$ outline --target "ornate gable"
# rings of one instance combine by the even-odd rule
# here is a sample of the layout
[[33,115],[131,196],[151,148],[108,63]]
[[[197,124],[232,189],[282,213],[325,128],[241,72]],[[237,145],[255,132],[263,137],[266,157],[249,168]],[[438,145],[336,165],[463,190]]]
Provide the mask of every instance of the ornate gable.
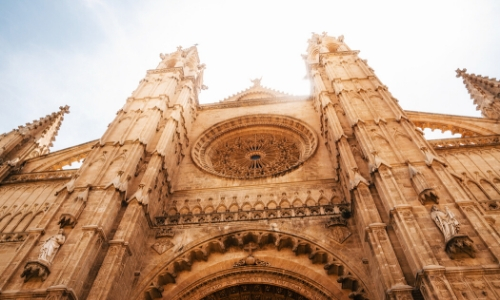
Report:
[[238,102],[255,100],[266,99],[271,99],[285,97],[290,97],[291,95],[272,89],[265,87],[261,85],[261,78],[250,80],[254,85],[247,89],[229,97],[220,102]]

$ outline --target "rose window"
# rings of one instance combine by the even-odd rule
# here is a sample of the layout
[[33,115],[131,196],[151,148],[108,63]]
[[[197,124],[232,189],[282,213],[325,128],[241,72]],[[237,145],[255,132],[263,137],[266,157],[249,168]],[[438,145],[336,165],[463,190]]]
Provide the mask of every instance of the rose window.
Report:
[[197,165],[206,171],[216,175],[232,178],[247,179],[281,175],[298,167],[313,154],[317,143],[316,136],[308,126],[294,119],[280,116],[266,115],[250,116],[217,124],[214,128],[207,130],[198,140],[193,147],[192,156]]

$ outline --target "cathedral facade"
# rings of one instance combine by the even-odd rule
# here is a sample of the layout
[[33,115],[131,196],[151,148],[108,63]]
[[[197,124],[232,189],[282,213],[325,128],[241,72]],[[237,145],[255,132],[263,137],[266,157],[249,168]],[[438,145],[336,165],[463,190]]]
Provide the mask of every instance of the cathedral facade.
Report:
[[[247,89],[214,104],[199,104],[198,96],[203,88],[203,68],[195,46],[162,55],[158,68],[149,70],[100,139],[50,153],[49,149],[69,107],[61,107],[59,111],[0,136],[0,299],[193,299],[197,300],[332,299],[500,299],[500,81],[456,70],[484,118],[456,116],[404,110],[363,59],[340,38],[313,34],[304,57],[311,86],[311,96],[294,96],[262,86],[259,78]],[[428,128],[462,134],[458,139],[426,140],[421,130]],[[62,168],[83,159],[80,169]]]

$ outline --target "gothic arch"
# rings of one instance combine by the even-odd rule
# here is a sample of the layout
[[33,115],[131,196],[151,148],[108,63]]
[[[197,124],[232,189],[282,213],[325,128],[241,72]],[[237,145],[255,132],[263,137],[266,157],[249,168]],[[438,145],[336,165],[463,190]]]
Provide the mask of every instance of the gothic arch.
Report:
[[480,187],[480,185],[475,182],[471,180],[470,179],[467,183],[467,186],[470,191],[476,199],[478,201],[485,201],[490,200],[484,190]]
[[[182,248],[182,252],[173,250],[174,257],[160,263],[144,277],[138,285],[133,299],[162,299],[162,291],[172,299],[200,299],[210,293],[200,294],[195,294],[188,292],[211,285],[216,281],[211,279],[222,274],[231,274],[235,276],[240,272],[266,272],[280,274],[288,274],[289,279],[296,282],[307,282],[306,278],[313,278],[310,283],[317,282],[316,290],[324,295],[318,299],[364,299],[369,293],[363,277],[358,275],[364,273],[359,266],[348,266],[346,257],[341,254],[332,252],[319,241],[283,231],[275,231],[267,229],[261,230],[253,228],[235,231],[192,242]],[[260,281],[253,276],[247,276],[246,283],[266,283]],[[243,251],[249,249],[260,249],[254,254]],[[222,285],[214,285],[212,292],[221,289]],[[217,260],[209,260],[212,254]],[[217,282],[229,283],[228,279]],[[282,252],[277,256],[277,250]]]

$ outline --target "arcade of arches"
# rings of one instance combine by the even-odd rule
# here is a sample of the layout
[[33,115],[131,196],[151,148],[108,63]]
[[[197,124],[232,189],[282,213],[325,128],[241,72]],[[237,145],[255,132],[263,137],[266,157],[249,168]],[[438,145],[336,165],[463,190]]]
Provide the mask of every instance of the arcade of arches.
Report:
[[[261,300],[334,299],[338,300],[481,299],[500,299],[500,129],[499,80],[456,70],[484,117],[478,118],[405,111],[363,59],[340,38],[323,34],[313,34],[303,55],[312,89],[309,96],[293,96],[265,87],[255,78],[250,87],[217,103],[199,104],[205,67],[200,61],[196,45],[160,55],[158,67],[149,70],[99,139],[51,153],[49,149],[70,107],[64,106],[59,111],[0,136],[0,299],[14,299]],[[460,134],[460,138],[427,141],[422,134],[425,127]],[[68,164],[81,162],[80,168],[70,169]]]

